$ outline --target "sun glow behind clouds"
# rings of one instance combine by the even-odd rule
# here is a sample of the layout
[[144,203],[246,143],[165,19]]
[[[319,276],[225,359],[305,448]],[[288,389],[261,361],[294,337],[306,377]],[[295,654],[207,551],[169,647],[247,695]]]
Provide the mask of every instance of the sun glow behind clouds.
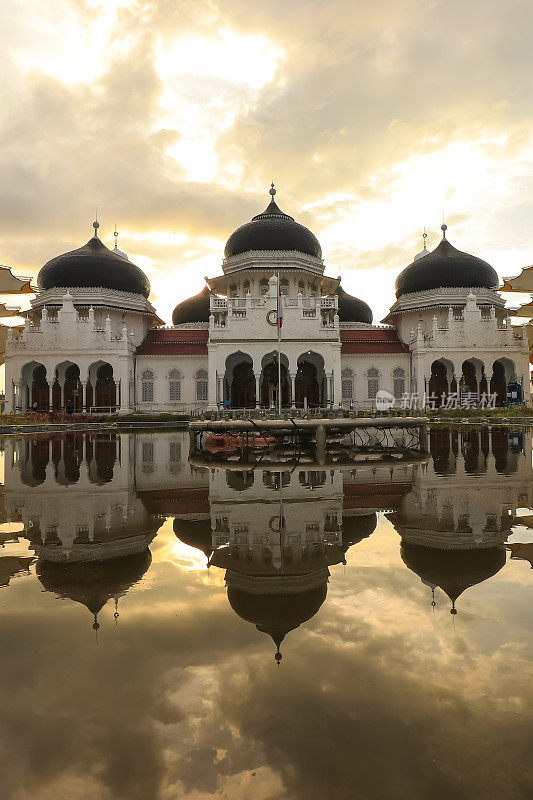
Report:
[[[213,37],[182,36],[167,47],[161,46],[158,50],[156,66],[165,88],[161,98],[159,125],[179,130],[180,139],[167,151],[186,171],[188,180],[211,181],[221,177],[217,158],[216,144],[218,136],[232,125],[238,113],[256,103],[261,89],[273,79],[284,51],[263,35],[240,35],[228,29],[220,29]],[[235,174],[234,165],[229,165],[228,173]]]

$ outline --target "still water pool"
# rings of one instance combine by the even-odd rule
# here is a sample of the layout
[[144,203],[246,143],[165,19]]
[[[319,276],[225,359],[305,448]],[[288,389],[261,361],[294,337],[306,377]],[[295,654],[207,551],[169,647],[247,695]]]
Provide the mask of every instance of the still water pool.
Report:
[[13,800],[414,800],[449,798],[512,800],[533,797],[532,727],[533,483],[531,433],[495,430],[441,430],[430,433],[431,457],[416,463],[363,463],[344,471],[295,462],[278,472],[260,466],[252,471],[236,458],[224,468],[205,468],[188,462],[188,439],[184,433],[99,433],[3,438],[0,542],[0,797]]

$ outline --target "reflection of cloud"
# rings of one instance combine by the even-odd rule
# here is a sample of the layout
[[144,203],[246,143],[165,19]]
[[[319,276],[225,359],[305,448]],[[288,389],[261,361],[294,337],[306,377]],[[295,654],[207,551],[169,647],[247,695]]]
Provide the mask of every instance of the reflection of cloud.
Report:
[[190,800],[221,800],[225,797],[262,800],[313,800],[325,797],[353,798],[354,785],[363,798],[519,797],[533,785],[525,770],[531,746],[531,660],[524,643],[529,632],[527,597],[512,581],[519,564],[508,564],[495,578],[467,591],[455,627],[444,603],[431,612],[427,587],[399,561],[399,537],[384,519],[374,534],[349,550],[348,567],[332,567],[327,600],[316,616],[286,637],[282,666],[276,668],[271,640],[237,618],[228,605],[225,587],[204,583],[205,574],[175,561],[170,547],[175,536],[169,519],[152,544],[153,558],[148,584],[133,587],[122,599],[118,627],[113,624],[111,605],[102,611],[98,647],[94,641],[90,615],[81,607],[40,592],[35,578],[20,578],[5,590],[10,613],[0,616],[0,630],[5,654],[0,665],[0,699],[3,711],[0,743],[5,760],[0,780],[0,795],[18,800],[47,800],[73,792],[86,799],[186,798]]

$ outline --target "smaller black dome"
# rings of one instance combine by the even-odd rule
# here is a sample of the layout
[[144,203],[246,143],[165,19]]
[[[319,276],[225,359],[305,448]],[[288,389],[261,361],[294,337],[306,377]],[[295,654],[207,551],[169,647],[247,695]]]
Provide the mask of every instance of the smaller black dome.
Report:
[[416,259],[400,273],[396,281],[396,296],[399,297],[404,294],[440,288],[496,288],[499,284],[498,275],[491,265],[479,258],[456,249],[444,237],[436,249],[423,256]]
[[227,241],[224,254],[226,258],[250,251],[295,251],[321,258],[322,252],[320,244],[312,232],[304,226],[296,222],[293,217],[281,211],[274,199],[275,190],[272,186],[270,193],[272,198],[266,210],[260,214],[253,217],[251,221],[243,225],[233,232]]
[[349,294],[339,285],[335,292],[338,298],[338,313],[340,322],[358,322],[371,324],[373,321],[373,315],[371,310],[367,303]]
[[48,261],[41,269],[37,277],[37,283],[40,289],[90,287],[104,288],[138,294],[148,298],[150,291],[150,283],[142,270],[126,258],[108,249],[97,236],[93,236],[84,246],[60,255]]
[[173,325],[198,322],[208,322],[210,313],[210,290],[206,285],[203,290],[198,294],[183,301],[176,306],[172,314]]

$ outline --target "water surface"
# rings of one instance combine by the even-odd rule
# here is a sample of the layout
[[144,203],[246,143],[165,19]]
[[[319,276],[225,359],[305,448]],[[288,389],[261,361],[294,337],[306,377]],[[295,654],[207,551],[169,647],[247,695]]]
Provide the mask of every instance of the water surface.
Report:
[[98,799],[275,800],[466,798],[532,798],[532,640],[533,482],[530,433],[496,430],[436,431],[430,437],[431,457],[419,463],[363,464],[349,470],[329,470],[298,463],[276,472],[232,462],[229,469],[206,469],[188,464],[188,438],[182,433],[88,434],[4,438],[0,539],[1,741],[0,797],[12,800]]

